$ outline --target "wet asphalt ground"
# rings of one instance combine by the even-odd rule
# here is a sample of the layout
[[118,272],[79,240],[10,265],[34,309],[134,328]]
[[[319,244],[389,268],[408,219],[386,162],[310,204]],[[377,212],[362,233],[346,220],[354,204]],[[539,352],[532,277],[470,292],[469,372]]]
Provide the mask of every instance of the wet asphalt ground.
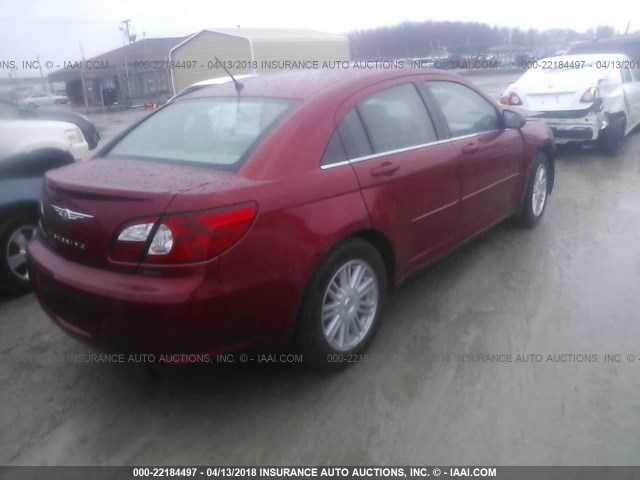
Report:
[[[32,295],[0,299],[0,465],[239,464],[293,464],[640,465],[640,142],[640,133],[628,136],[622,155],[611,159],[592,149],[562,149],[557,156],[556,185],[540,227],[526,231],[506,222],[407,282],[391,296],[384,321],[365,359],[338,373],[321,375],[294,363],[163,370],[152,374],[137,364],[78,363],[95,351],[69,338],[43,314]],[[485,76],[477,81],[497,97],[509,80],[501,76]],[[118,120],[105,115],[100,120],[117,132]]]

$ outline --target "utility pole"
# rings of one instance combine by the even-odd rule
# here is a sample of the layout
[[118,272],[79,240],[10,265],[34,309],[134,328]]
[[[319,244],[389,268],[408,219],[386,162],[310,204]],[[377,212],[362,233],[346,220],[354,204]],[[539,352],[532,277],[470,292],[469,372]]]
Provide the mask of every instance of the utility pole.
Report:
[[[127,56],[125,53],[124,64],[127,86],[127,94],[125,102],[125,107],[128,108],[131,96],[131,92],[129,78],[128,65],[128,61]],[[129,28],[129,24],[131,21],[131,19],[128,19],[121,22],[124,26],[119,28],[121,28],[126,36],[127,44],[130,45],[132,44],[132,38],[130,34]]]
[[43,90],[45,92],[47,91],[43,73],[42,68],[40,61],[39,55],[36,56],[37,60],[41,78]]
[[126,34],[127,43],[130,44],[132,43],[130,34],[129,29],[129,24],[131,21],[131,19],[128,19],[123,21],[120,23],[124,24],[124,31]]
[[86,86],[85,78],[84,73],[84,66],[85,60],[83,46],[81,41],[79,41],[79,45],[81,53],[82,58],[81,69],[80,71],[81,75],[81,80],[83,92],[84,101],[85,105],[85,112],[89,114],[88,107],[88,102]]
[[129,109],[131,97],[131,89],[129,79],[128,63],[127,56],[125,56],[124,63],[126,79],[127,87],[127,95],[125,103],[125,107]]

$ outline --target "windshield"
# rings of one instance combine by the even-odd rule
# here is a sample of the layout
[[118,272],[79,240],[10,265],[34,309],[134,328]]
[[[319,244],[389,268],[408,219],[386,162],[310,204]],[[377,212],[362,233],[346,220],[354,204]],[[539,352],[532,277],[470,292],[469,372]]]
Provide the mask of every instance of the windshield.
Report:
[[243,161],[276,122],[285,116],[295,105],[294,101],[270,99],[226,97],[213,97],[178,101],[168,105],[141,123],[109,150],[107,157],[124,157],[198,163],[224,168],[233,168]]

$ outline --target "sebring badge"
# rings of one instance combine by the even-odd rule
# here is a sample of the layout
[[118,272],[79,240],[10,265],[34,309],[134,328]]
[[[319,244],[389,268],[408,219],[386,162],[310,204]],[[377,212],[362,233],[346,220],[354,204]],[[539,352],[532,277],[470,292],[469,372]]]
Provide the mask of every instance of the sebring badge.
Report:
[[60,207],[52,204],[52,207],[64,221],[79,220],[93,218],[92,215],[85,214],[78,212],[73,211],[69,209]]
[[83,250],[87,249],[84,243],[78,242],[68,238],[62,236],[56,233],[53,233],[52,237],[56,240],[65,245]]

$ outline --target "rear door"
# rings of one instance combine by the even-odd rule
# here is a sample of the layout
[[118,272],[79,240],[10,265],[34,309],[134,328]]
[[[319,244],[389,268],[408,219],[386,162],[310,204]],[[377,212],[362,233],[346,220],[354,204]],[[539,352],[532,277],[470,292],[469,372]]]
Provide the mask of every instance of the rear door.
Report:
[[379,87],[362,98],[345,116],[338,129],[352,167],[356,172],[364,199],[375,227],[388,235],[395,247],[399,275],[416,269],[450,246],[455,238],[460,196],[457,153],[450,143],[439,138],[421,95],[414,83],[404,83],[386,88]]
[[514,212],[519,199],[522,184],[524,145],[520,131],[516,129],[503,129],[499,110],[486,99],[468,86],[452,81],[427,81],[427,86],[440,109],[449,130],[450,137],[459,157],[461,168],[460,172],[461,198],[458,238],[463,239],[490,225]]

